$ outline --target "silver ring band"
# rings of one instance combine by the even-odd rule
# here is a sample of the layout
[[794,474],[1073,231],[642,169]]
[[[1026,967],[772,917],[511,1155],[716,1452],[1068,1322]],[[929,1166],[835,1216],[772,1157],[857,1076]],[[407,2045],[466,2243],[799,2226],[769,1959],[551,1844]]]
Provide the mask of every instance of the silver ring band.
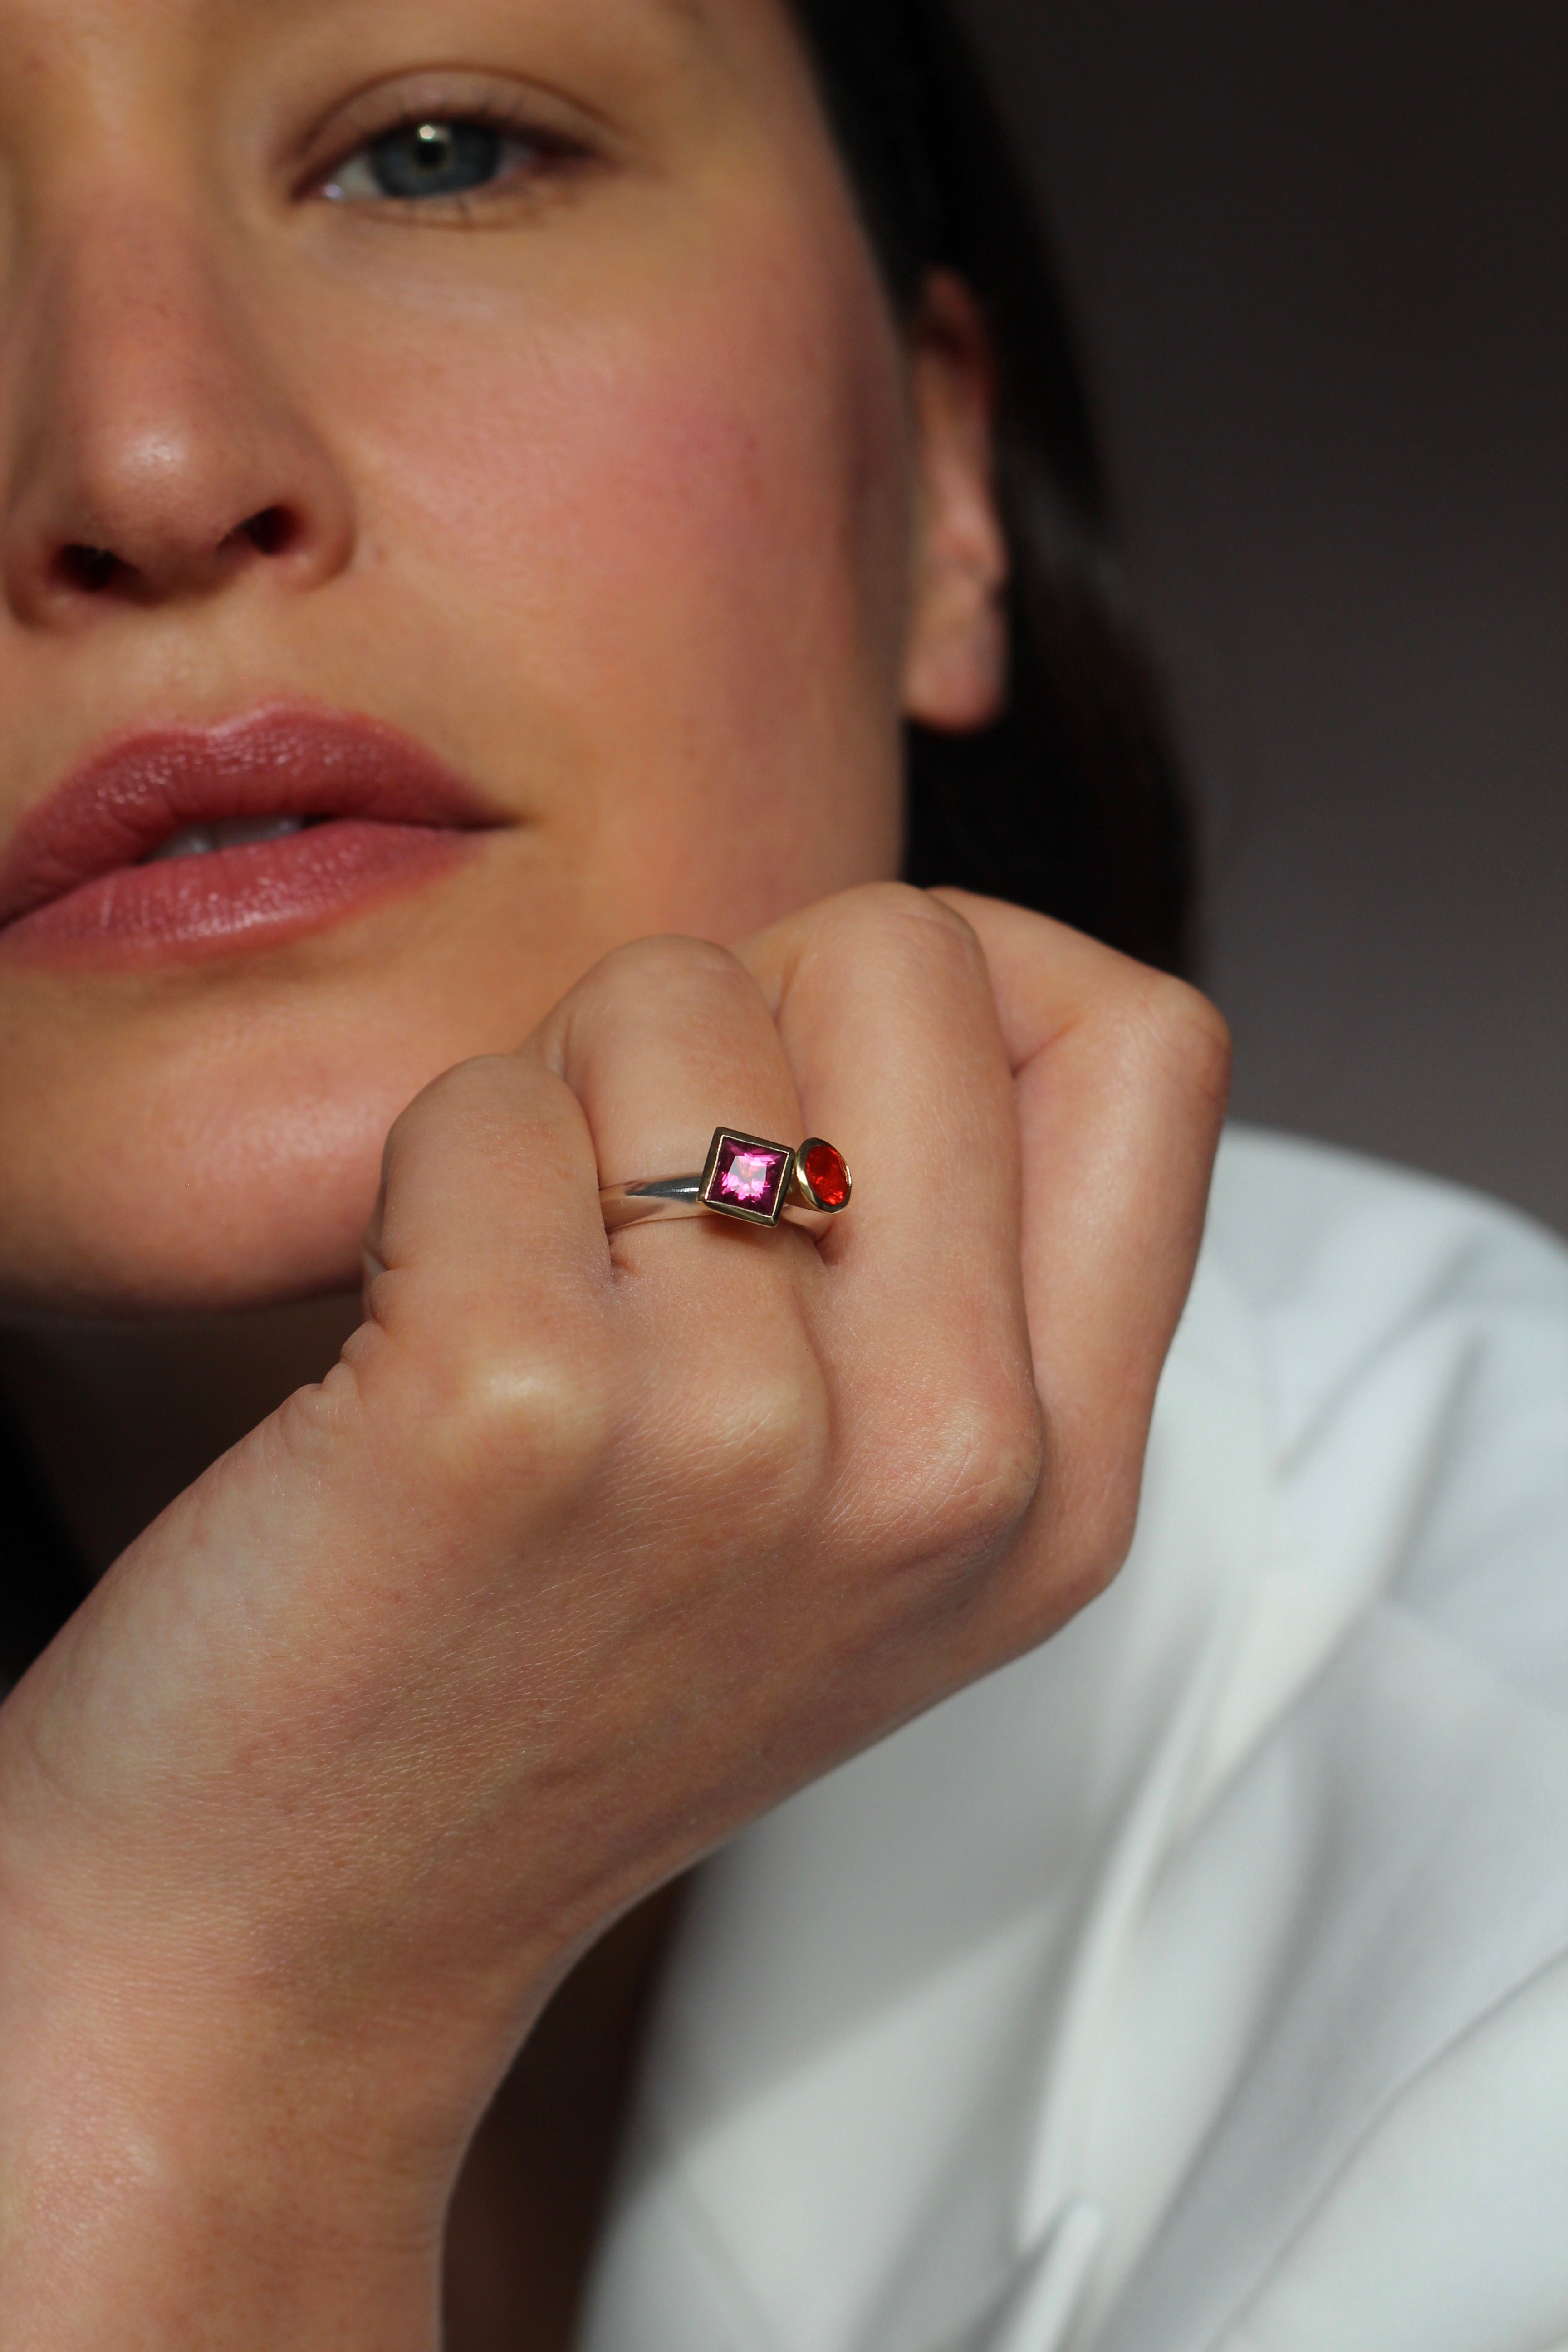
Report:
[[808,1138],[796,1148],[721,1127],[715,1129],[701,1172],[652,1179],[637,1179],[602,1188],[599,1196],[605,1230],[713,1213],[741,1222],[771,1227],[784,1220],[822,1233],[848,1204],[852,1181],[841,1153],[819,1138]]

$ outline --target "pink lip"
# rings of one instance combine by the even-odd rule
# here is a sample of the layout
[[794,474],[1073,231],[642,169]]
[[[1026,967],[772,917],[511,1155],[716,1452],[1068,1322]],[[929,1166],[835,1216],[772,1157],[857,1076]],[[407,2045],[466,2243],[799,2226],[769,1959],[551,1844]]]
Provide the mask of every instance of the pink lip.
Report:
[[[208,729],[172,728],[126,737],[91,757],[25,817],[0,864],[0,953],[112,962],[180,960],[275,943],[342,918],[450,867],[499,817],[459,776],[402,731],[363,716],[272,707]],[[311,820],[294,835],[145,864],[142,862],[184,828],[279,816]]]

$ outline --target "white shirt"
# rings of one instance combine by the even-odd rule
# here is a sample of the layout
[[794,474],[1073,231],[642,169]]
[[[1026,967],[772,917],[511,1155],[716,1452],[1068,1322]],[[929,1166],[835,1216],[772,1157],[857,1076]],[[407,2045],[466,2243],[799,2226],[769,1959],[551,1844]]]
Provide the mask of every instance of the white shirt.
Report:
[[1233,1132],[1223,1150],[1201,1269],[1162,1385],[1134,1551],[1114,1587],[1048,1645],[936,1709],[751,1829],[701,1874],[656,2020],[628,2158],[605,2234],[584,2352],[1558,2352],[1568,2346],[1568,1252],[1521,1219],[1443,1186],[1280,1139]]

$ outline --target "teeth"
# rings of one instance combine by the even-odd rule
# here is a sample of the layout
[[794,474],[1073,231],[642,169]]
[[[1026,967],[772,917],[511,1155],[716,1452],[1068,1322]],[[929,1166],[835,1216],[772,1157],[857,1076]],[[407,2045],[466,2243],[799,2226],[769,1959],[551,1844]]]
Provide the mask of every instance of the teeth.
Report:
[[286,837],[302,830],[307,821],[299,816],[278,815],[267,817],[229,819],[207,825],[192,825],[178,831],[149,856],[145,863],[205,855],[218,850]]

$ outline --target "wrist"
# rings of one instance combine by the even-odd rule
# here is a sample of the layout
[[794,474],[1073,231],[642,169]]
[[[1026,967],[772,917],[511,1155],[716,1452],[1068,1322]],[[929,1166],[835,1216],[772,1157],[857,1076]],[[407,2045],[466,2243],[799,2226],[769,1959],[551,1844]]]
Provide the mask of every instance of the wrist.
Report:
[[[330,2192],[310,2200],[299,2175],[286,2186],[259,2179],[255,2166],[204,2168],[205,2147],[96,2118],[55,2131],[53,2145],[0,2161],[0,2326],[8,2352],[118,2352],[154,2343],[169,2352],[313,2352],[326,2342],[364,2352],[435,2352],[439,2343],[440,2243],[368,2226],[365,2214],[346,2214]],[[332,2193],[331,2176],[315,2175],[311,2186]]]
[[341,2082],[318,2089],[311,2069],[260,2044],[245,2055],[240,2030],[216,2040],[186,2024],[153,2031],[144,2012],[54,2004],[46,2017],[7,2006],[0,2053],[0,2331],[9,2352],[104,2352],[153,2341],[173,2352],[222,2344],[227,2352],[291,2352],[330,2342],[388,2352],[432,2352],[437,2344],[443,2183],[422,2166],[396,2160],[372,2096],[357,2131]]
[[426,2352],[437,2344],[442,2232],[450,2189],[479,2114],[554,1979],[485,1987],[483,2000],[456,1969],[447,1984],[415,1983],[311,1901],[315,1888],[282,1885],[265,1902],[244,1872],[187,1871],[188,1851],[167,1822],[134,1850],[95,1834],[85,1811],[40,1801],[11,1720],[0,1790],[0,2341],[8,2352],[114,2352],[120,2343],[282,2352],[330,2342],[382,2352]]
[[332,2043],[282,2021],[267,2002],[226,1983],[216,1953],[171,1932],[168,1955],[82,1935],[63,1948],[23,1903],[0,1905],[0,2341],[12,2352],[110,2352],[154,2341],[167,2352],[295,2352],[330,2342],[382,2352],[433,2352],[438,2342],[441,2219],[464,2136],[451,2092],[391,2097],[374,2051],[346,2032]]

